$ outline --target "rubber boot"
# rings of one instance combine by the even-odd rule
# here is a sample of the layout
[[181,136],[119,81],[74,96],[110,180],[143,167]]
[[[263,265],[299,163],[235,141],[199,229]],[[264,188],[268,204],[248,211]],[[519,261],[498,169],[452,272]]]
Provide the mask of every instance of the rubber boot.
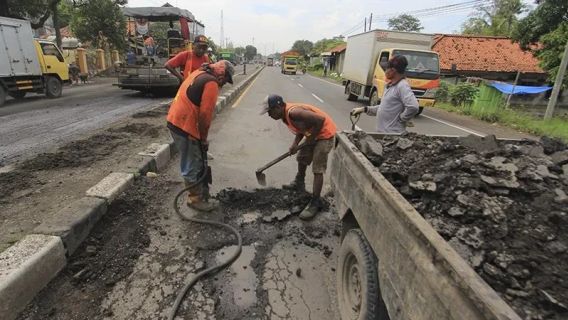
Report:
[[283,185],[282,188],[286,190],[305,191],[305,175],[303,175],[297,174],[295,178],[291,183]]
[[187,200],[187,204],[189,207],[198,211],[206,212],[210,212],[218,208],[218,203],[215,201],[208,201],[204,199],[202,195],[201,186],[197,186],[189,189],[189,194]]
[[323,203],[321,199],[322,198],[313,198],[303,211],[299,214],[299,218],[303,220],[310,220],[314,218],[321,210],[323,207]]

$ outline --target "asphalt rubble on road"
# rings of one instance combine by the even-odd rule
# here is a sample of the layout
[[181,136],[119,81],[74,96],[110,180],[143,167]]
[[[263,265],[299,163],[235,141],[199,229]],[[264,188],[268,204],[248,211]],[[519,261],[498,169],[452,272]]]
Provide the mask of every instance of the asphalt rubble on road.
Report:
[[501,141],[492,136],[481,138],[473,136],[462,138],[431,137],[413,134],[375,138],[360,132],[349,137],[378,169],[434,228],[471,266],[478,274],[502,296],[523,319],[568,319],[568,313],[568,180],[568,146],[557,140],[543,138],[540,142],[528,141]]

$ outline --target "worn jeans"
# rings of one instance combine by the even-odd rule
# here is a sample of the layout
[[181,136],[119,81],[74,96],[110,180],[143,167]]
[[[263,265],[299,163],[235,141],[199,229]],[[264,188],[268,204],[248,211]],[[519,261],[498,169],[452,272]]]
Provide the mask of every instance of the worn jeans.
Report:
[[[207,157],[205,152],[203,152],[199,141],[190,139],[187,136],[179,134],[170,130],[171,135],[180,154],[180,170],[186,186],[193,184],[199,180],[207,169]],[[209,195],[208,183],[204,178],[201,184],[201,195],[205,200]]]

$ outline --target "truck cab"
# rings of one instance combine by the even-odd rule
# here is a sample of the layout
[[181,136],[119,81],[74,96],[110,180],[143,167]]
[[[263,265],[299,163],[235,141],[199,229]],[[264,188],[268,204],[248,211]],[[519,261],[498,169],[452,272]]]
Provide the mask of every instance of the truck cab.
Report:
[[298,69],[298,56],[283,56],[282,61],[281,72],[284,74],[296,74]]
[[370,96],[370,105],[376,105],[380,103],[380,99],[383,95],[388,81],[385,76],[386,66],[389,59],[397,55],[402,55],[407,58],[408,64],[406,71],[406,79],[409,83],[419,103],[420,108],[431,107],[434,105],[436,91],[440,84],[439,58],[437,53],[430,51],[400,49],[392,48],[381,51],[374,70],[373,77],[373,90]]

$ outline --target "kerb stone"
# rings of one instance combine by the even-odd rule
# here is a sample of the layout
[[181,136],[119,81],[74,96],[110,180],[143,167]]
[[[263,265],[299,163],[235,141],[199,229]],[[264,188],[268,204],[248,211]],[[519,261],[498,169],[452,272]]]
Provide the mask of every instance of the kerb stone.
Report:
[[0,254],[0,319],[7,320],[13,320],[45,285],[55,277],[59,271],[63,269],[66,263],[65,252],[64,246],[60,238],[55,236],[41,235],[32,234],[27,236]]
[[134,175],[131,173],[113,172],[103,179],[97,184],[86,191],[86,195],[88,196],[101,198],[107,200],[108,203],[111,203],[121,193],[128,187],[133,184],[134,179]]

